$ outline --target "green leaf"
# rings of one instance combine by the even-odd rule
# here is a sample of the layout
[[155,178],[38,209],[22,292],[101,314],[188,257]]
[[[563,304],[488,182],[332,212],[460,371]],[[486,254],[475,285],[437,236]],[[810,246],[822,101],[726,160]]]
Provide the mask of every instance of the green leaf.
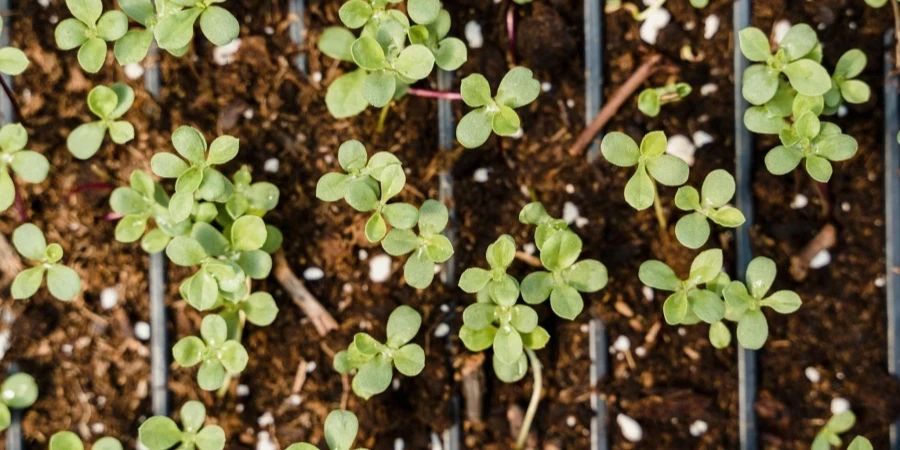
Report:
[[194,197],[193,193],[177,193],[172,196],[169,205],[169,210],[172,217],[175,221],[180,222],[189,218],[192,212],[194,203]]
[[80,125],[67,136],[67,148],[76,158],[85,160],[93,156],[100,148],[106,135],[107,127],[104,122],[92,122]]
[[171,240],[166,249],[167,256],[171,261],[177,265],[188,267],[199,265],[208,256],[200,243],[193,239],[185,236],[177,236]]
[[387,325],[387,344],[393,348],[397,348],[411,341],[419,331],[422,321],[420,314],[408,306],[402,305],[395,309],[390,316]]
[[739,43],[741,51],[748,60],[755,62],[766,62],[772,55],[768,38],[760,29],[751,27],[740,30],[739,37]]
[[495,373],[500,380],[506,383],[513,383],[522,379],[527,372],[527,359],[523,352],[520,357],[511,364],[507,364],[500,360],[497,352],[495,352],[493,356],[493,365]]
[[239,341],[229,340],[223,343],[219,349],[219,358],[221,363],[229,373],[240,373],[245,369],[249,360],[249,356],[246,350]]
[[670,267],[661,261],[653,260],[642,263],[639,269],[639,278],[641,282],[650,287],[667,291],[677,291],[681,286],[681,281]]
[[478,268],[469,268],[463,272],[459,281],[459,287],[464,291],[471,294],[479,291],[485,287],[492,278],[491,272]]
[[332,172],[324,175],[318,181],[316,188],[316,197],[323,201],[332,202],[339,200],[345,196],[351,179],[346,175],[341,173]]
[[418,24],[430,24],[437,20],[441,9],[441,2],[438,0],[409,0],[407,6],[409,17]]
[[194,165],[203,165],[206,161],[207,142],[199,130],[189,126],[181,126],[173,133],[171,138],[173,145],[178,153]]
[[710,214],[709,218],[721,226],[733,228],[737,227],[743,224],[746,220],[742,212],[736,208],[726,206]]
[[422,45],[410,45],[401,52],[394,63],[394,67],[401,75],[414,80],[420,80],[426,78],[432,72],[435,61],[434,56],[428,48]]
[[[49,448],[51,450],[83,450],[84,446],[79,437],[74,433],[70,431],[62,431],[54,434],[50,437]],[[6,409],[8,415],[8,408],[7,410]]]
[[395,228],[389,231],[387,235],[382,242],[382,246],[387,253],[393,256],[400,256],[409,253],[418,247],[419,243],[419,239],[413,231],[400,229]]
[[769,290],[774,282],[777,271],[776,265],[774,261],[765,257],[755,257],[749,264],[746,271],[747,286],[751,295],[757,299],[762,299]]
[[38,396],[38,387],[35,380],[31,375],[24,373],[16,373],[8,377],[3,383],[1,387],[3,402],[11,408],[20,409],[27,408],[33,405]]
[[362,391],[355,390],[357,394],[364,398],[384,392],[390,385],[392,378],[392,369],[391,360],[380,353],[360,368],[353,381],[355,387],[359,387]]
[[673,155],[664,154],[655,157],[647,161],[647,168],[651,176],[660,183],[667,186],[677,186],[686,182],[689,174],[689,167],[683,160]]
[[188,336],[178,341],[172,349],[174,360],[183,367],[192,367],[200,363],[203,353],[206,349],[206,346],[201,339],[195,336]]
[[511,108],[518,108],[531,103],[537,98],[541,91],[541,85],[539,81],[535,79],[531,70],[523,67],[515,67],[508,72],[504,77],[501,82],[497,92],[496,100],[499,104],[507,106]]
[[461,83],[461,93],[463,100],[468,107],[476,108],[488,105],[492,102],[491,89],[489,83],[485,77],[480,74],[472,74],[463,79]]
[[520,291],[518,282],[511,276],[504,274],[499,280],[493,281],[488,285],[491,299],[497,304],[499,305],[508,307],[514,305],[518,299]]
[[465,63],[468,58],[468,51],[465,43],[456,38],[449,38],[441,41],[434,53],[435,63],[442,69],[446,71],[455,71]]
[[537,326],[534,331],[530,333],[522,334],[523,344],[525,347],[533,350],[538,350],[544,348],[549,341],[550,337],[549,333],[543,327]]
[[468,349],[473,352],[481,352],[492,346],[494,338],[498,330],[493,326],[489,326],[480,330],[476,330],[466,325],[463,325],[460,330],[460,339],[466,347]]
[[351,50],[351,46],[356,39],[352,32],[342,27],[329,27],[325,29],[320,37],[317,45],[320,51],[330,57],[344,61],[353,61]]
[[584,306],[584,302],[580,294],[571,286],[565,284],[555,285],[552,291],[550,297],[551,308],[556,315],[564,319],[573,320],[580,314]]
[[445,205],[438,201],[430,199],[424,202],[421,207],[419,213],[419,219],[418,223],[419,229],[422,234],[435,234],[439,233],[445,229],[449,220],[449,214]]
[[815,32],[808,24],[798,24],[791,27],[782,39],[780,43],[780,48],[785,50],[790,61],[794,61],[799,59],[810,53],[819,42]]
[[24,270],[15,276],[11,288],[11,294],[14,299],[26,299],[32,297],[40,287],[43,281],[44,274],[46,269],[42,266],[38,266]]
[[819,64],[810,60],[803,59],[790,63],[785,67],[784,72],[788,77],[792,86],[801,94],[812,96],[824,95],[831,87],[831,79],[826,70]]
[[852,79],[858,76],[863,72],[867,64],[867,58],[865,53],[858,49],[851,49],[842,55],[836,65],[833,75],[834,78]]
[[546,268],[552,271],[560,270],[568,268],[576,262],[581,253],[583,244],[580,238],[574,233],[570,231],[561,231],[550,237],[543,245],[540,257],[543,264]]
[[688,293],[688,302],[692,312],[705,322],[711,324],[717,323],[723,319],[725,314],[725,304],[721,298],[713,292],[708,290],[694,289]]
[[743,76],[742,93],[743,97],[749,102],[754,105],[763,105],[774,97],[779,85],[778,80],[778,73],[766,66],[761,64],[752,65],[746,69]]
[[554,286],[553,276],[548,272],[538,271],[527,275],[521,284],[521,290],[522,296],[526,303],[531,304],[538,304],[547,300],[550,296]]
[[12,179],[7,170],[0,169],[0,211],[5,211],[12,205],[15,200],[15,188]]
[[729,202],[735,194],[735,181],[732,175],[722,169],[718,169],[711,172],[706,178],[702,187],[702,197],[705,205],[716,208],[720,208]]
[[709,334],[709,339],[714,348],[721,349],[728,347],[731,342],[731,334],[727,326],[723,322],[719,321],[710,325]]
[[372,16],[374,12],[371,6],[366,1],[360,0],[350,0],[342,5],[339,11],[339,15],[342,22],[350,29],[354,29],[362,27]]
[[393,227],[403,229],[410,229],[418,222],[418,211],[413,205],[406,203],[393,203],[384,206],[382,210],[385,220]]
[[761,305],[773,308],[777,312],[783,314],[789,314],[798,310],[802,303],[800,297],[792,291],[782,290],[774,293],[769,297],[765,299],[761,302]]
[[752,350],[756,350],[762,347],[767,339],[768,333],[768,325],[765,317],[759,309],[752,309],[746,311],[739,321],[737,329],[737,334],[738,342],[745,348]]
[[103,5],[101,0],[66,0],[66,4],[70,12],[79,20],[88,25],[92,25],[96,24],[102,13],[103,9]]
[[139,442],[150,450],[166,450],[181,442],[181,431],[176,423],[167,417],[161,416],[153,416],[142,424],[139,429]]
[[723,257],[722,250],[718,249],[711,249],[700,253],[692,262],[690,272],[690,280],[695,284],[700,284],[709,282],[716,278],[722,270],[723,264]]
[[335,118],[339,119],[354,116],[362,112],[370,105],[362,94],[362,87],[366,79],[367,73],[363,68],[355,71],[345,74],[334,81],[329,87],[326,96],[326,104],[329,111]]
[[80,47],[78,54],[78,60],[80,65],[86,72],[93,73],[98,73],[106,59],[107,45],[101,38],[90,38]]
[[367,239],[371,242],[379,242],[384,238],[387,232],[387,226],[384,219],[380,213],[377,212],[372,215],[365,225],[365,232]]
[[266,240],[267,233],[264,221],[260,218],[256,216],[242,216],[235,221],[231,229],[231,239],[232,245],[235,250],[243,251],[256,250],[262,247]]
[[219,389],[224,384],[226,376],[226,371],[223,365],[218,360],[210,359],[202,362],[197,373],[197,381],[201,389],[209,391],[213,391]]
[[115,229],[115,237],[119,242],[128,243],[135,242],[143,236],[146,230],[147,222],[147,217],[140,215],[127,215],[120,220]]
[[832,164],[827,159],[813,155],[809,155],[806,159],[806,169],[810,176],[817,181],[824,183],[829,181],[833,172]]
[[196,21],[202,12],[203,8],[189,8],[163,16],[154,29],[154,34],[160,48],[171,51],[187,47],[190,43],[193,37],[193,28]]
[[688,312],[689,306],[688,299],[682,290],[669,296],[665,301],[663,307],[664,316],[667,324],[672,325],[680,324],[684,319]]
[[601,290],[606,286],[608,279],[607,268],[600,262],[595,260],[588,259],[576,263],[569,267],[563,274],[565,282],[580,292],[592,293]]
[[[0,431],[4,431],[10,426],[11,422],[11,413],[8,407],[4,404],[0,403]],[[64,450],[55,448],[51,445],[50,450]]]
[[220,136],[213,141],[209,147],[209,152],[206,159],[209,164],[216,165],[223,164],[232,160],[239,153],[239,140],[231,136]]
[[506,326],[499,329],[494,338],[493,344],[494,352],[498,360],[506,364],[511,364],[517,361],[523,353],[523,345],[521,337],[518,332],[510,327]]
[[88,29],[83,22],[73,18],[62,20],[55,30],[55,40],[58,47],[63,51],[75,49],[81,46],[88,40],[87,33]]
[[612,132],[605,135],[601,143],[601,151],[604,157],[611,163],[620,167],[630,167],[638,164],[640,156],[640,150],[636,142],[626,134],[618,132]]
[[335,450],[350,450],[358,431],[358,421],[355,415],[348,411],[336,410],[329,413],[325,422],[325,439],[329,448]]
[[826,424],[825,428],[834,433],[839,434],[844,433],[854,426],[856,422],[856,418],[853,412],[849,410],[833,415]]
[[844,161],[854,156],[858,149],[858,143],[853,137],[843,134],[827,136],[815,142],[814,141],[815,153],[831,161]]
[[364,36],[355,41],[351,47],[351,55],[359,67],[369,70],[378,70],[385,67],[385,56],[384,51],[378,41],[372,37]]
[[515,258],[516,249],[515,242],[511,236],[507,235],[503,235],[488,247],[486,254],[487,260],[490,266],[493,268],[505,269],[510,266]]
[[202,13],[199,20],[201,29],[205,37],[214,44],[218,46],[223,46],[232,42],[239,34],[240,30],[240,26],[236,18],[229,12],[223,8],[216,6],[209,6]]
[[378,205],[378,193],[375,187],[365,178],[360,178],[351,181],[348,185],[344,200],[354,209],[361,212],[366,212],[374,210]]
[[497,134],[501,136],[512,136],[517,133],[521,126],[520,119],[513,109],[503,105],[499,105],[499,112],[493,115],[492,122],[492,130]]
[[416,344],[408,344],[393,352],[393,361],[395,366],[400,373],[407,376],[416,376],[421,373],[425,366],[425,354],[423,348]]
[[23,149],[27,145],[28,137],[27,131],[25,129],[21,124],[8,124],[0,128],[0,147],[2,147],[4,153],[11,154]]
[[497,308],[494,304],[488,303],[475,303],[467,306],[463,313],[463,321],[464,325],[474,331],[479,331],[485,329],[496,321],[497,317]]
[[190,166],[177,156],[171,153],[156,153],[151,159],[151,168],[153,173],[163,178],[176,178],[189,169]]
[[661,108],[659,95],[655,89],[651,88],[647,88],[638,95],[638,109],[646,115],[650,117],[656,117],[659,115]]
[[685,216],[678,220],[675,228],[676,236],[679,242],[686,247],[692,249],[697,249],[703,246],[708,240],[710,233],[710,227],[706,217],[699,213],[695,212]]
[[484,144],[490,136],[492,129],[492,115],[486,107],[482,107],[466,114],[460,121],[456,130],[456,135],[459,142],[466,148],[476,148]]
[[131,123],[124,121],[115,121],[110,124],[109,129],[111,139],[118,144],[124,144],[134,139],[135,133],[134,127]]
[[148,26],[153,18],[154,19],[156,15],[155,7],[151,0],[119,0],[119,6],[125,14],[144,26]]
[[664,132],[660,131],[654,131],[645,135],[640,144],[640,154],[645,158],[651,158],[662,155],[664,154],[667,146],[667,138]]
[[216,425],[211,425],[203,428],[196,436],[194,442],[199,450],[223,450],[226,442],[226,438],[224,430],[220,427]]
[[97,24],[97,30],[99,37],[108,42],[116,41],[124,36],[128,30],[128,17],[121,11],[113,10],[105,13],[101,16]]
[[533,332],[536,328],[538,324],[538,316],[535,310],[529,306],[525,305],[516,305],[512,308],[511,315],[511,319],[510,324],[520,333],[525,334]]
[[640,211],[649,208],[653,203],[656,196],[656,190],[652,180],[648,174],[643,163],[638,165],[636,173],[630,178],[625,187],[624,194],[626,202],[635,209]]
[[848,80],[840,83],[840,90],[843,97],[848,103],[855,104],[860,104],[865,103],[871,98],[871,90],[867,83],[857,80]]
[[404,266],[404,275],[408,284],[413,287],[419,289],[425,289],[430,285],[434,277],[434,271],[435,263],[428,258],[423,251],[417,251],[411,255]]
[[27,68],[30,63],[26,55],[21,50],[11,47],[8,47],[0,49],[0,72],[14,76],[23,73]]
[[862,436],[857,436],[848,446],[847,450],[873,450],[873,447],[869,440]]
[[12,237],[14,248],[23,256],[34,261],[43,261],[45,257],[47,249],[46,241],[42,231],[36,226],[30,223],[26,223],[16,228]]
[[766,167],[773,175],[783,175],[791,172],[797,167],[803,158],[803,153],[795,148],[789,148],[782,146],[778,146],[771,150],[766,154],[765,161]]
[[369,73],[366,77],[362,87],[362,94],[368,103],[376,107],[383,107],[392,101],[396,92],[397,82],[395,74],[384,70],[378,70]]

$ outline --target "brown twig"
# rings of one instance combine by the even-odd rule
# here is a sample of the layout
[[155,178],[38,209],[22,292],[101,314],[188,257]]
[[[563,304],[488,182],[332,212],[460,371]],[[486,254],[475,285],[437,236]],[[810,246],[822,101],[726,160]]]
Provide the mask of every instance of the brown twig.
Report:
[[632,75],[615,93],[596,116],[588,127],[581,133],[576,141],[568,151],[573,156],[577,156],[581,155],[595,137],[622,106],[647,79],[650,76],[657,70],[659,64],[662,59],[661,55],[657,54],[652,56],[637,69]]
[[[8,98],[12,106],[17,120],[23,125],[27,127],[28,125],[24,117],[20,106],[10,87],[5,81],[4,77],[0,76],[0,85]],[[4,118],[11,121],[14,119],[12,118]]]
[[521,251],[517,251],[515,255],[516,259],[520,260],[533,267],[539,268],[543,267],[541,260],[537,257]]
[[810,262],[820,251],[832,248],[836,243],[836,228],[831,224],[827,224],[821,230],[799,253],[791,257],[791,263],[790,272],[793,278],[798,281],[803,281],[807,276]]
[[278,252],[275,256],[274,265],[274,274],[276,278],[282,286],[290,295],[295,303],[304,313],[309,318],[319,335],[323,337],[327,335],[330,331],[338,329],[338,325],[336,321],[308,290],[300,279],[294,274],[282,252]]

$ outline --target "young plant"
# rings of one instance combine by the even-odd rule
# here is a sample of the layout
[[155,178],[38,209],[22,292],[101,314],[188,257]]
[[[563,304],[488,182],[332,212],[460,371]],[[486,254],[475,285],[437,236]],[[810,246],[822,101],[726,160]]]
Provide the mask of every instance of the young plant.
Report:
[[114,10],[103,13],[103,4],[101,0],[66,0],[67,7],[75,18],[68,18],[59,23],[55,31],[55,39],[58,47],[63,50],[71,50],[78,47],[78,61],[82,68],[89,73],[97,73],[104,64],[107,54],[107,42],[113,42],[123,37],[128,30],[128,18],[122,11]]
[[[389,318],[386,331],[387,339],[384,344],[366,333],[357,333],[347,350],[339,352],[334,359],[334,369],[344,375],[353,370],[358,370],[352,381],[352,390],[360,397],[366,400],[387,390],[393,378],[393,366],[405,376],[414,377],[421,373],[425,365],[425,354],[421,346],[412,342],[420,328],[422,320],[418,312],[407,306],[400,306],[393,311]],[[347,443],[348,449],[355,431]],[[329,445],[333,447],[329,440]]]
[[10,409],[24,409],[32,406],[36,400],[38,395],[38,388],[34,378],[30,375],[23,373],[17,373],[8,377],[0,387],[0,432],[6,429],[10,426],[11,420],[11,413]]
[[781,73],[787,76],[791,86],[799,93],[808,96],[822,96],[831,89],[831,78],[825,68],[821,66],[821,46],[814,30],[807,24],[796,24],[784,36],[777,51],[773,54],[770,47],[768,38],[760,29],[751,27],[741,31],[739,35],[740,48],[745,57],[753,62],[760,63],[752,65],[745,70],[742,91],[744,98],[753,105],[763,105],[774,97],[778,88]]
[[409,229],[393,228],[386,236],[382,242],[382,246],[386,252],[393,256],[400,256],[412,253],[404,266],[404,277],[409,285],[418,289],[424,289],[430,285],[434,277],[436,264],[444,263],[453,255],[454,251],[452,244],[448,238],[441,234],[449,222],[449,214],[446,206],[436,200],[426,200],[422,205],[418,213],[418,235]]
[[641,112],[650,117],[657,117],[661,110],[661,106],[680,101],[689,95],[692,91],[691,86],[686,83],[674,83],[666,86],[655,88],[648,88],[641,92],[638,98],[638,107]]
[[197,200],[203,200],[208,202],[225,203],[231,198],[234,191],[233,183],[213,167],[231,161],[239,152],[239,140],[230,136],[222,136],[214,140],[209,147],[202,133],[193,127],[182,126],[173,133],[172,141],[176,150],[186,161],[171,153],[158,153],[151,158],[151,167],[154,173],[163,178],[176,178],[175,193],[169,202],[168,208],[175,222],[180,222],[189,218]]
[[466,148],[477,148],[486,142],[492,131],[500,136],[511,136],[519,132],[521,125],[520,119],[514,109],[530,104],[539,96],[541,88],[540,82],[533,77],[532,71],[523,67],[515,67],[505,75],[498,88],[496,97],[491,95],[491,88],[486,78],[479,74],[473,74],[462,80],[461,93],[463,100],[468,106],[476,109],[466,114],[459,122],[456,132],[458,141]]
[[[336,410],[330,412],[325,421],[325,440],[329,450],[350,450],[358,432],[358,419],[352,412],[341,410]],[[287,450],[318,450],[318,447],[308,443],[297,443],[288,447]],[[358,448],[355,450],[367,450],[362,448]]]
[[686,182],[689,174],[689,167],[684,161],[677,157],[665,153],[667,145],[667,139],[663,131],[656,131],[648,134],[643,138],[640,146],[629,136],[620,132],[612,132],[603,137],[601,144],[601,153],[611,163],[620,167],[630,167],[637,166],[637,170],[625,187],[624,194],[626,202],[637,210],[643,210],[653,205],[656,211],[657,218],[662,228],[666,228],[666,222],[658,196],[657,182],[667,186],[679,186]]
[[843,54],[839,60],[831,77],[832,87],[824,96],[826,108],[824,114],[835,114],[843,101],[853,104],[859,104],[867,102],[871,96],[871,89],[868,84],[855,78],[860,75],[867,65],[867,57],[860,49],[852,49]]
[[[840,448],[842,444],[842,439],[838,436],[848,431],[855,425],[856,417],[852,411],[849,410],[833,415],[817,434],[811,446],[811,450],[831,450],[832,447]],[[858,446],[864,446],[868,441],[863,437],[861,442],[859,436],[853,441]],[[851,443],[851,448],[855,445]],[[869,447],[871,450],[871,443]]]
[[249,356],[246,350],[239,341],[227,339],[229,328],[224,318],[218,315],[208,315],[202,320],[201,331],[202,340],[195,336],[189,336],[180,340],[173,348],[173,356],[177,363],[183,367],[192,367],[201,364],[197,375],[198,383],[202,389],[212,391],[222,387],[229,375],[236,375],[243,371],[249,361]]
[[[447,37],[451,26],[450,13],[441,8],[437,19],[424,25],[416,25],[411,27],[408,32],[410,42],[415,45],[422,45],[429,49],[434,56],[436,65],[443,70],[450,71],[456,70],[464,64],[467,59],[467,47],[460,39],[453,37]],[[410,10],[411,17],[414,10]]]
[[134,101],[134,90],[129,86],[122,83],[115,83],[111,87],[97,86],[90,91],[87,102],[89,108],[100,120],[83,124],[74,129],[67,138],[67,148],[76,158],[84,160],[89,158],[97,152],[101,146],[107,133],[116,144],[125,144],[134,138],[135,132],[132,124],[123,120],[117,120],[129,110]]
[[[70,431],[61,431],[52,435],[49,444],[49,450],[84,450],[84,444],[78,435]],[[91,447],[91,450],[123,450],[122,444],[118,439],[111,437],[103,437],[95,442]]]
[[733,198],[735,191],[735,180],[726,170],[718,169],[711,172],[706,178],[699,193],[695,188],[688,186],[679,187],[675,197],[675,204],[679,209],[691,212],[677,221],[675,230],[677,239],[688,248],[695,249],[699,248],[707,242],[710,232],[709,220],[727,228],[735,228],[745,223],[745,218],[740,210],[726,204]]
[[72,269],[59,263],[63,256],[63,251],[61,245],[55,243],[47,245],[43,232],[37,227],[29,222],[18,227],[13,233],[13,243],[16,249],[22,256],[38,265],[20,272],[15,278],[11,287],[11,293],[14,299],[24,299],[32,297],[41,286],[46,275],[48,288],[52,296],[62,301],[71,301],[81,290],[81,280],[78,274]]
[[[19,49],[12,47],[2,47],[0,50],[0,73],[12,76],[18,75],[24,72],[30,64],[30,62],[24,52]],[[3,25],[0,22],[0,33],[3,29]]]
[[760,348],[764,345],[768,335],[768,326],[766,318],[762,311],[763,307],[771,308],[781,314],[789,314],[798,310],[802,303],[800,298],[794,291],[782,290],[766,296],[774,281],[777,271],[774,261],[765,257],[757,257],[752,260],[746,269],[746,284],[739,281],[732,281],[724,291],[724,297],[728,307],[727,319],[738,323],[737,332],[738,342],[745,348],[755,350]]
[[792,172],[805,158],[805,169],[810,176],[817,181],[825,183],[829,181],[833,172],[832,162],[838,162],[848,160],[856,154],[858,147],[857,141],[851,136],[842,133],[840,128],[836,125],[828,122],[821,122],[817,116],[817,111],[822,111],[818,108],[814,110],[808,110],[796,116],[796,120],[789,128],[785,128],[778,134],[782,144],[766,153],[765,163],[768,170],[775,175],[782,175]]
[[226,440],[224,429],[216,425],[203,426],[206,420],[206,410],[202,403],[195,401],[188,401],[180,410],[182,427],[178,426],[176,422],[166,416],[154,416],[145,421],[139,428],[139,442],[149,450],[168,450],[179,444],[179,449],[191,450],[195,448],[202,450],[223,450]]
[[719,322],[725,317],[726,309],[725,303],[715,291],[715,286],[722,269],[723,258],[721,249],[712,249],[700,253],[692,262],[689,274],[686,279],[680,279],[670,267],[661,261],[653,260],[644,262],[639,269],[639,279],[647,286],[672,293],[665,301],[663,308],[665,320],[669,325],[692,324],[702,321],[712,325]]
[[28,140],[27,132],[21,124],[8,124],[0,128],[0,212],[5,211],[15,202],[16,190],[14,182],[8,170],[10,170],[23,180],[34,184],[43,182],[46,178],[49,171],[49,162],[42,154],[29,150],[24,150]]

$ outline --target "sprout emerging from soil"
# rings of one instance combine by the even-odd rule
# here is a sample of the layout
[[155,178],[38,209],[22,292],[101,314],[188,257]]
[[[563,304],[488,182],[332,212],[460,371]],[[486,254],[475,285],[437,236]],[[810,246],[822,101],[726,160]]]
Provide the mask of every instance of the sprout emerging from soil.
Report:
[[114,10],[103,13],[103,5],[101,0],[66,0],[67,7],[74,17],[63,20],[56,28],[55,35],[57,46],[63,50],[71,50],[79,47],[78,60],[82,68],[89,73],[97,73],[105,62],[107,51],[107,42],[113,42],[123,37],[128,29],[128,17],[122,11]]
[[[365,227],[365,233],[370,242],[380,242],[385,251],[394,256],[400,256],[412,253],[404,267],[404,274],[408,284],[418,289],[424,289],[433,282],[435,265],[446,262],[454,253],[451,241],[441,234],[448,224],[449,214],[446,206],[434,200],[426,200],[419,210],[407,203],[387,203],[390,199],[399,194],[405,185],[406,177],[399,160],[389,152],[378,152],[369,160],[365,148],[359,141],[351,140],[341,145],[338,154],[339,163],[346,173],[333,172],[323,175],[317,183],[316,195],[320,200],[331,202],[343,199],[358,212],[373,212]],[[417,225],[419,233],[412,231]]]
[[45,180],[49,171],[49,161],[40,153],[25,149],[28,141],[27,130],[20,124],[8,124],[0,128],[0,212],[5,211],[15,202],[16,192],[14,183],[9,171],[10,169],[21,179],[30,183],[40,183]]
[[178,445],[181,449],[222,450],[226,442],[225,431],[217,425],[204,425],[206,420],[206,410],[202,403],[195,401],[189,401],[183,405],[180,412],[182,427],[170,418],[163,416],[155,416],[150,418],[139,427],[139,442],[149,450],[168,450]]
[[72,269],[59,263],[64,255],[62,247],[56,243],[48,245],[42,231],[36,226],[29,222],[18,227],[13,234],[13,243],[16,249],[22,256],[38,265],[20,272],[15,278],[11,287],[11,293],[14,299],[24,299],[32,297],[41,286],[46,275],[48,289],[53,296],[62,301],[70,301],[81,292],[81,280],[78,274]]
[[655,88],[648,88],[641,92],[638,98],[638,108],[646,115],[650,117],[657,117],[661,111],[661,106],[680,101],[689,95],[692,91],[691,86],[686,83],[674,83],[666,86]]
[[25,373],[18,373],[12,375],[5,380],[0,388],[0,432],[6,429],[10,426],[11,420],[11,413],[10,409],[24,409],[32,406],[36,400],[38,395],[38,387],[33,377]]
[[716,292],[716,288],[721,282],[720,275],[722,271],[723,256],[721,249],[712,249],[700,253],[692,262],[689,275],[686,279],[680,279],[670,267],[661,261],[653,260],[644,262],[639,268],[639,279],[646,285],[659,290],[673,292],[665,301],[663,308],[665,320],[670,325],[692,325],[701,321],[711,324],[719,323],[725,316],[725,303]]
[[790,314],[798,310],[802,303],[800,298],[795,292],[787,290],[777,291],[767,297],[766,295],[774,282],[777,271],[774,261],[765,257],[757,257],[752,260],[746,269],[746,283],[738,281],[732,281],[724,291],[724,297],[728,307],[726,318],[731,321],[738,323],[737,332],[738,342],[745,348],[754,350],[760,348],[765,344],[768,334],[768,326],[766,318],[762,311],[763,307],[771,308],[781,314]]
[[[419,331],[422,320],[418,312],[407,306],[400,306],[393,311],[388,320],[386,331],[387,340],[384,344],[366,333],[357,333],[347,350],[339,352],[334,359],[334,369],[343,375],[353,370],[358,370],[352,381],[352,389],[357,395],[366,400],[387,390],[393,378],[393,367],[406,376],[413,377],[421,373],[425,365],[425,354],[421,346],[411,342]],[[330,448],[348,448],[355,433],[355,429],[346,447],[336,447],[329,441]],[[326,435],[328,427],[326,423]]]
[[127,121],[119,120],[131,107],[135,98],[133,89],[128,85],[121,83],[116,83],[109,87],[99,86],[92,89],[88,95],[87,104],[92,113],[101,120],[83,124],[74,129],[67,139],[67,148],[76,158],[84,160],[94,155],[100,148],[107,133],[116,144],[124,144],[134,139],[135,131],[133,125]]
[[741,211],[727,204],[735,194],[735,180],[726,170],[718,169],[711,172],[705,180],[700,193],[694,188],[689,186],[680,187],[676,194],[675,203],[680,210],[692,212],[680,219],[676,224],[676,236],[679,241],[688,248],[695,249],[699,248],[707,242],[710,232],[709,220],[727,228],[735,228],[745,223],[745,218]]
[[762,105],[774,98],[778,88],[781,73],[785,75],[794,89],[801,94],[808,96],[822,96],[831,89],[831,78],[826,70],[821,64],[822,49],[815,32],[808,24],[797,24],[792,27],[784,37],[775,53],[771,51],[768,37],[759,29],[751,27],[743,30],[739,33],[740,49],[746,58],[759,64],[752,65],[745,71],[742,92],[745,99],[753,105]]
[[197,377],[199,386],[205,390],[215,390],[222,387],[229,375],[236,375],[243,371],[247,364],[249,359],[248,353],[239,341],[228,339],[228,325],[224,318],[218,315],[208,315],[203,320],[201,326],[201,338],[190,336],[182,339],[173,347],[173,356],[177,363],[184,367],[191,367],[200,364]]
[[868,84],[855,78],[860,75],[867,65],[867,57],[860,49],[852,49],[843,54],[839,60],[832,75],[832,88],[824,96],[826,107],[825,114],[835,114],[843,101],[853,104],[859,104],[867,102],[871,96],[871,89]]
[[[811,446],[811,450],[831,450],[832,447],[841,448],[842,442],[839,435],[849,431],[855,424],[856,418],[853,412],[849,410],[833,415],[817,434]],[[865,438],[857,437],[847,450],[853,449],[854,444],[860,449],[864,449],[867,443],[870,450],[872,445]]]
[[[62,431],[54,434],[49,441],[49,450],[84,450],[85,446],[81,439],[74,433],[70,431]],[[123,446],[118,439],[111,437],[103,437],[95,442],[90,448],[93,450],[123,450]]]
[[[325,440],[329,450],[350,450],[356,438],[358,431],[358,418],[351,412],[343,410],[336,410],[329,413],[325,422]],[[308,443],[299,443],[288,446],[287,450],[318,450],[318,447]],[[356,450],[366,450],[360,448]]]
[[521,121],[514,109],[530,104],[537,98],[541,90],[540,82],[534,78],[532,71],[523,67],[515,67],[505,75],[498,88],[496,96],[492,96],[490,85],[485,77],[479,74],[474,74],[463,79],[461,86],[462,98],[468,106],[476,109],[466,114],[459,122],[456,133],[459,141],[466,148],[477,148],[486,142],[492,131],[501,136],[513,136],[521,129]]

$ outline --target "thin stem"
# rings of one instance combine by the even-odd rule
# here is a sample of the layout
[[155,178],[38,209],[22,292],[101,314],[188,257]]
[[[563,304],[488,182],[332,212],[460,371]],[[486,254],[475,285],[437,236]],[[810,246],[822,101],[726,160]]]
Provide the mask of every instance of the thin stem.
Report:
[[896,68],[900,69],[900,3],[898,3],[898,0],[892,0],[891,3],[893,11],[894,21],[895,45],[895,64]]
[[514,63],[515,63],[516,49],[515,16],[515,12],[516,8],[514,3],[511,3],[507,10],[506,19],[507,35],[510,54]]
[[67,198],[70,198],[82,192],[88,191],[99,190],[112,190],[116,188],[116,186],[110,183],[99,182],[97,183],[89,183],[81,185],[77,187],[67,195]]
[[18,187],[15,183],[13,183],[14,189],[14,205],[21,223],[27,222],[28,220],[27,216]]
[[413,88],[409,88],[406,93],[409,95],[426,98],[441,99],[456,101],[462,100],[462,96],[460,93],[436,91],[427,89]]
[[[246,320],[246,316],[243,310],[238,311],[239,317],[235,333],[234,340],[240,343],[242,339],[243,330]],[[217,392],[217,398],[224,398],[227,394],[229,390],[231,383],[233,379],[233,374],[228,373],[222,385]]]
[[[3,90],[10,101],[14,110],[14,113],[19,122],[26,126],[28,126],[27,122],[26,122],[19,104],[11,89],[3,76],[0,76],[0,84]],[[5,118],[11,121],[14,119],[12,118]]]
[[664,212],[661,203],[656,183],[657,182],[653,181],[654,193],[654,208],[657,219],[659,223],[661,232],[665,233],[668,227]]
[[380,135],[384,129],[384,125],[391,105],[394,101],[391,101],[383,107],[379,116],[379,119],[377,123],[375,133]]
[[525,347],[525,351],[530,361],[534,377],[534,386],[532,396],[524,418],[521,431],[517,440],[516,449],[519,450],[523,449],[527,439],[532,422],[536,413],[542,392],[542,369],[541,364],[533,350]]

